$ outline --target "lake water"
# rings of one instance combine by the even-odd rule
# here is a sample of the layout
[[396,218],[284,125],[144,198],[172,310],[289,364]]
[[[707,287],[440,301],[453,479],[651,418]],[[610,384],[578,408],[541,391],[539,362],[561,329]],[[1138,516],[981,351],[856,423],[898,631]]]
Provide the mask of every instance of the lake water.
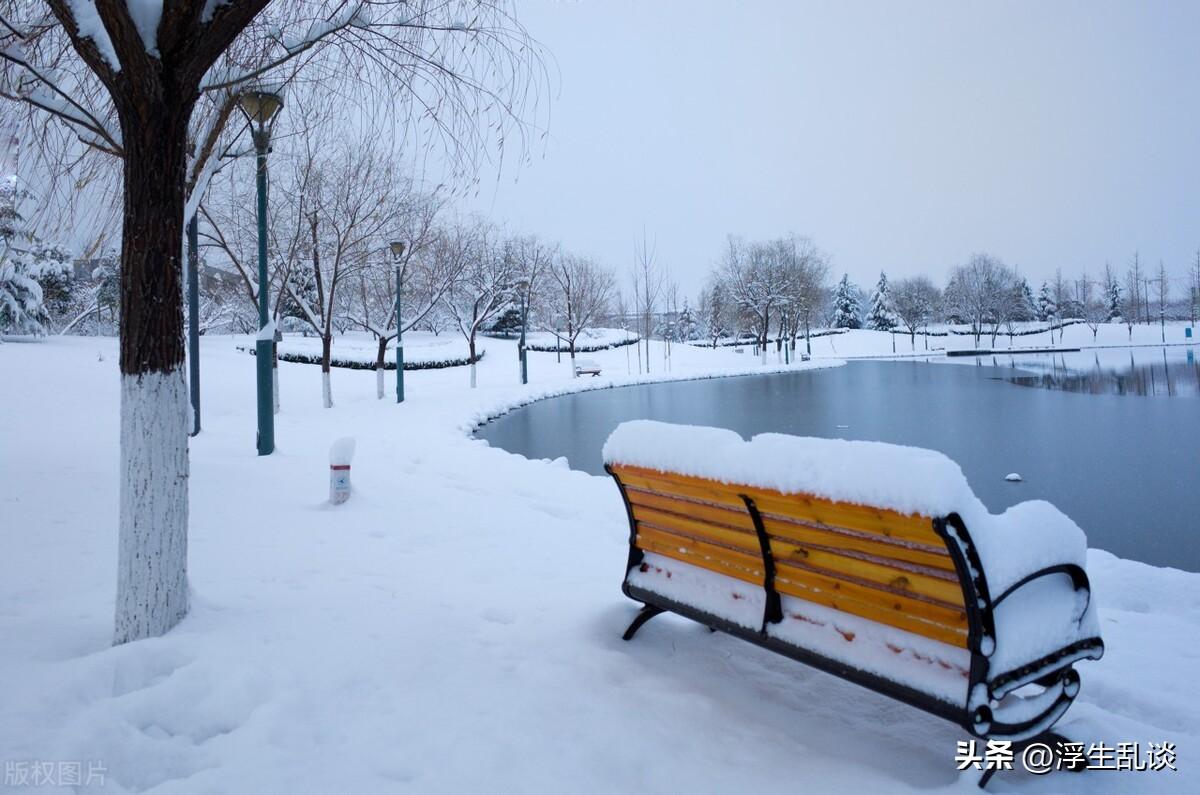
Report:
[[[478,429],[477,435],[493,445],[533,458],[566,457],[572,468],[603,475],[601,450],[606,437],[622,421],[641,418],[731,428],[746,437],[768,431],[811,436],[882,441],[938,449],[959,463],[976,493],[993,513],[1026,499],[1047,499],[1073,518],[1088,533],[1090,545],[1148,563],[1200,571],[1200,364],[1189,347],[917,361],[858,361],[832,369],[615,388],[546,399],[507,414]],[[1021,474],[1025,482],[1011,483],[1003,479],[1010,471]]]

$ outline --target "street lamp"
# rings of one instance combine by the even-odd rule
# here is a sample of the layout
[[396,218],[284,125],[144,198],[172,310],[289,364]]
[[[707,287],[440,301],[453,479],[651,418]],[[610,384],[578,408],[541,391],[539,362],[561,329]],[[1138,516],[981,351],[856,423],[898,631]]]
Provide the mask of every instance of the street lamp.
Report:
[[528,383],[526,336],[529,281],[523,280],[515,285],[519,292],[521,312],[521,333],[518,346],[518,352],[520,368],[520,380],[523,385]]
[[401,241],[391,241],[390,248],[395,269],[396,300],[395,307],[395,317],[397,330],[396,341],[396,369],[397,373],[396,402],[401,403],[404,399],[404,361],[402,335],[401,312],[402,272],[401,261],[405,248],[405,243]]
[[240,95],[239,105],[249,124],[256,154],[258,242],[258,283],[259,332],[256,342],[257,390],[257,413],[258,423],[257,450],[259,456],[273,454],[274,443],[272,355],[275,336],[273,331],[267,331],[269,323],[266,222],[267,210],[267,155],[270,150],[270,137],[274,119],[283,106],[281,94],[265,89],[250,89]]

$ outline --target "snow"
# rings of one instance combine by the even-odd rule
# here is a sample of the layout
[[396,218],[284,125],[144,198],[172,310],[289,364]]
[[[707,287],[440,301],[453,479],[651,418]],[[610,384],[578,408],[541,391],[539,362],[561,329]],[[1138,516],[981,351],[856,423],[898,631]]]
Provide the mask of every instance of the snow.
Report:
[[1022,482],[1023,480],[1022,476],[1019,473],[1013,472],[1005,475],[1005,480],[1009,482]]
[[[277,454],[259,459],[254,450],[254,366],[231,337],[201,337],[205,430],[191,441],[189,562],[192,612],[166,636],[113,648],[120,385],[114,339],[54,338],[0,349],[0,678],[0,760],[104,760],[107,792],[596,792],[736,792],[780,786],[853,793],[976,792],[974,778],[953,770],[957,727],[771,653],[672,616],[657,617],[628,644],[619,637],[637,609],[618,589],[627,553],[628,521],[612,480],[505,453],[467,435],[481,419],[544,395],[638,380],[625,370],[626,348],[588,354],[604,365],[604,377],[575,381],[553,354],[530,353],[530,386],[517,384],[515,341],[490,340],[473,391],[462,368],[407,372],[405,404],[377,399],[371,371],[335,370],[338,405],[321,408],[319,367],[279,363],[284,410],[276,417]],[[1079,794],[1188,792],[1200,789],[1200,772],[1185,760],[1200,739],[1200,684],[1192,670],[1200,656],[1200,575],[1138,564],[1092,549],[1086,558],[1108,653],[1102,661],[1081,667],[1083,687],[1061,730],[1084,742],[1172,741],[1183,751],[1179,772],[997,777],[988,790]],[[663,346],[654,342],[654,379],[711,376],[756,364],[745,355],[675,346],[671,373],[659,373]],[[354,498],[334,511],[327,504],[325,464],[332,441],[351,434],[357,438]],[[864,353],[891,346],[887,335],[862,331]],[[838,349],[861,346],[845,334]]]
[[356,449],[356,441],[354,437],[343,437],[338,439],[331,445],[329,455],[330,466],[350,466]]
[[158,58],[159,54],[157,46],[157,30],[162,17],[164,0],[126,0],[126,6],[148,54]]
[[121,66],[110,37],[96,8],[94,0],[66,0],[66,4],[70,9],[80,37],[91,39],[100,54],[105,60],[114,73],[121,71]]

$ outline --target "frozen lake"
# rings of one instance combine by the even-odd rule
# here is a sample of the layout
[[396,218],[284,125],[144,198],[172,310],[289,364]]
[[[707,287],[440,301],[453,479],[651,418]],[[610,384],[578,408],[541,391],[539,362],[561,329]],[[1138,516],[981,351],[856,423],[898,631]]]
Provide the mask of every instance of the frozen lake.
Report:
[[[1200,454],[1200,366],[1191,348],[1089,350],[1080,353],[1001,356],[936,361],[856,361],[835,369],[624,387],[547,399],[503,415],[476,432],[491,444],[531,458],[567,458],[572,468],[602,475],[601,448],[610,431],[622,421],[641,418],[732,428],[746,437],[763,432],[882,441],[937,449],[959,462],[976,493],[993,513],[1026,499],[1049,499],[1088,532],[1090,545],[1148,563],[1200,571]],[[1010,471],[1022,474],[1024,482],[1011,484],[1003,479]]]

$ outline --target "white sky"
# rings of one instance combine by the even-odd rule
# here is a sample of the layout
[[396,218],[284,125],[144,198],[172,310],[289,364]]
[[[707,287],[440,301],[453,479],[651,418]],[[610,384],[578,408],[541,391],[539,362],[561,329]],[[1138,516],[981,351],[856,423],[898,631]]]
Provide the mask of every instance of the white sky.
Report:
[[1200,240],[1200,2],[811,2],[754,0],[519,0],[519,18],[553,54],[561,78],[546,144],[518,174],[485,182],[472,208],[606,262],[625,274],[643,226],[687,295],[698,291],[729,232],[759,239],[792,231],[809,236],[833,257],[834,278],[845,271],[863,287],[874,282],[881,267],[894,277],[923,271],[939,279],[975,251],[988,251],[1021,268],[1035,287],[1058,266],[1071,275],[1111,262],[1123,269],[1136,248],[1153,268],[1160,258],[1181,278]]

